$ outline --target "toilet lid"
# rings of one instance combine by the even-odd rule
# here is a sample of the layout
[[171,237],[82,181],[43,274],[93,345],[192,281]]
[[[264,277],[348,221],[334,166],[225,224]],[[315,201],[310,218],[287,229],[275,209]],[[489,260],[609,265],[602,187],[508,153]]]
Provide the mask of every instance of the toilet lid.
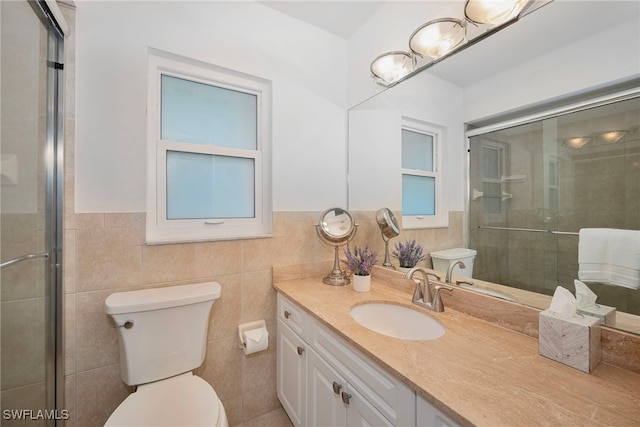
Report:
[[137,391],[128,396],[113,413],[107,421],[104,427],[161,426],[214,426],[218,425],[221,404],[213,388],[205,381],[189,372],[164,380],[139,386]]

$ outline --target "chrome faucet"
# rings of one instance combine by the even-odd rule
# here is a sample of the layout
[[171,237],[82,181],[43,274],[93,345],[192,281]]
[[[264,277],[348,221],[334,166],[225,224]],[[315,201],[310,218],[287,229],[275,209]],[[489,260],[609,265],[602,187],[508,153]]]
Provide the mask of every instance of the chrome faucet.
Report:
[[[430,288],[429,276],[431,275],[438,276],[428,272],[423,267],[414,267],[406,273],[405,278],[413,280],[416,286],[413,295],[412,302],[415,304],[437,312],[443,312],[444,308],[439,291],[442,289],[453,291],[453,288],[449,286],[437,285],[434,288],[434,294],[432,299]],[[422,280],[413,276],[419,272],[422,276]]]
[[450,284],[451,282],[452,274],[454,269],[458,264],[462,269],[466,268],[464,263],[462,261],[458,260],[449,265],[446,276],[445,280],[445,284],[446,283]]

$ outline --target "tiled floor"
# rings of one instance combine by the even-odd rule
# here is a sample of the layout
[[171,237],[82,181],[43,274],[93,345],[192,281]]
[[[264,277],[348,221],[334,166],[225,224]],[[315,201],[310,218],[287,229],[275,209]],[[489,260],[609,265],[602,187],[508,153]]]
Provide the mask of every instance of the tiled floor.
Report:
[[279,408],[280,409],[275,410],[246,422],[243,424],[234,427],[294,427],[283,409]]

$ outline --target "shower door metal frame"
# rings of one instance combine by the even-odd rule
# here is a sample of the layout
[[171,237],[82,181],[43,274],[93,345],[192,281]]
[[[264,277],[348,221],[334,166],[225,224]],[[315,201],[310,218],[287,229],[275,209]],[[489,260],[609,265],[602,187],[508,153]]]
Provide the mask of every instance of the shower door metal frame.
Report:
[[53,325],[46,332],[46,381],[48,385],[46,389],[46,409],[54,410],[52,420],[47,420],[51,425],[62,426],[67,416],[64,400],[64,348],[63,325],[64,309],[63,300],[64,296],[62,262],[63,237],[64,163],[64,54],[64,31],[56,18],[55,3],[49,8],[50,0],[28,1],[48,32],[47,63],[47,75],[46,186],[46,246],[47,250],[46,289],[46,320]]

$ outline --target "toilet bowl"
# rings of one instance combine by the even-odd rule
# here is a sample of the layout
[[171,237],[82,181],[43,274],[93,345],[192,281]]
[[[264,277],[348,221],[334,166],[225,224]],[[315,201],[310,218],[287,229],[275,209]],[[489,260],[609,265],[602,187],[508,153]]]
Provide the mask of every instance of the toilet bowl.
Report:
[[228,422],[224,408],[213,387],[203,379],[190,372],[201,365],[205,357],[209,313],[215,299],[219,298],[222,289],[217,282],[186,285],[111,294],[105,301],[105,310],[114,320],[119,333],[121,378],[126,384],[138,386],[136,391],[128,396],[111,415],[104,426],[110,427],[121,426],[211,426],[228,427]]
[[191,373],[186,373],[175,377],[144,385],[139,386],[136,392],[127,397],[112,414],[106,423],[105,427],[158,426],[228,426],[228,421],[223,407],[214,390],[207,382]]

